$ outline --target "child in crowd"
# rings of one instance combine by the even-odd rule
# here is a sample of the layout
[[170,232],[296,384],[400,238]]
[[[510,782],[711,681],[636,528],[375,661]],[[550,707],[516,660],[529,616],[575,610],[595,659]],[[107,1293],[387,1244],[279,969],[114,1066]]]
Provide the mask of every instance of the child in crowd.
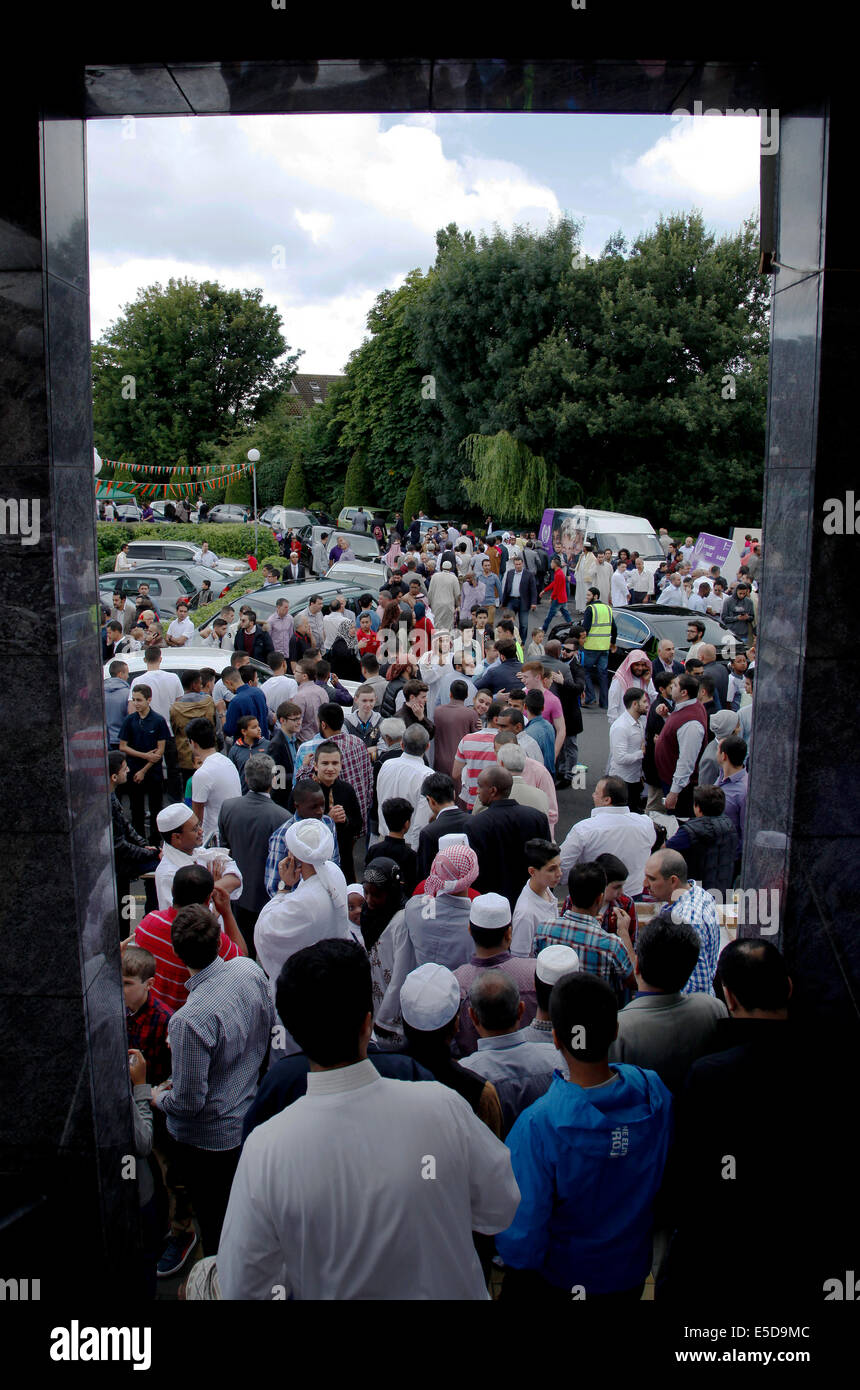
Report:
[[150,952],[134,945],[128,945],[122,955],[122,976],[129,1044],[130,1048],[139,1049],[146,1060],[148,1077],[152,1085],[157,1085],[171,1077],[172,1066],[167,1034],[170,1011],[150,991],[156,971],[156,959]]
[[418,880],[416,852],[406,843],[405,837],[410,828],[413,811],[411,803],[404,797],[394,797],[384,801],[381,808],[383,819],[388,831],[387,835],[375,843],[367,852],[365,863],[370,864],[376,857],[386,857],[395,861],[400,869],[404,890],[407,897],[412,895]]

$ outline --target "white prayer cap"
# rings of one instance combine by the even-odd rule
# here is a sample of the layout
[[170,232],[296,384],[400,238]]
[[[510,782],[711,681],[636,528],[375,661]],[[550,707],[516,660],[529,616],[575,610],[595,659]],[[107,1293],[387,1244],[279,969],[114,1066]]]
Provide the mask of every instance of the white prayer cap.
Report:
[[470,912],[470,923],[478,928],[497,929],[510,925],[512,918],[512,912],[508,899],[497,893],[491,892],[479,896],[472,901]]
[[450,561],[443,561],[441,568],[445,571],[445,569],[450,570],[453,568]]
[[460,1007],[460,989],[457,979],[449,969],[439,964],[426,963],[410,973],[405,980],[400,992],[401,1014],[404,1021],[414,1028],[427,1032],[433,1031],[451,1022]]
[[564,975],[580,969],[580,961],[577,952],[570,947],[562,944],[553,944],[544,948],[537,956],[535,970],[537,978],[546,984],[553,985]]
[[311,818],[293,822],[286,833],[286,846],[290,853],[301,862],[316,865],[324,863],[332,858],[334,846],[334,839],[328,828],[320,821]]
[[174,803],[162,809],[158,814],[156,820],[158,830],[168,834],[178,829],[194,815],[192,809],[183,803]]
[[364,899],[365,897],[365,891],[362,884],[357,882],[347,885],[347,897],[357,894]]
[[437,853],[451,848],[457,845],[469,846],[468,836],[464,833],[453,833],[439,837]]

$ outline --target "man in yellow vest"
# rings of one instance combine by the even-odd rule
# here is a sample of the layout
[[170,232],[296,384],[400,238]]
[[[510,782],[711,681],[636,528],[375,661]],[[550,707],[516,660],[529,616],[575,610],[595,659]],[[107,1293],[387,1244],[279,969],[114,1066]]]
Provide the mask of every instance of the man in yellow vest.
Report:
[[600,601],[600,591],[592,586],[588,590],[588,604],[585,610],[582,625],[586,633],[583,651],[583,670],[585,679],[587,699],[584,704],[585,709],[597,705],[591,678],[592,672],[596,671],[599,683],[599,706],[604,709],[608,709],[608,659],[610,650],[615,651],[617,631],[611,607]]

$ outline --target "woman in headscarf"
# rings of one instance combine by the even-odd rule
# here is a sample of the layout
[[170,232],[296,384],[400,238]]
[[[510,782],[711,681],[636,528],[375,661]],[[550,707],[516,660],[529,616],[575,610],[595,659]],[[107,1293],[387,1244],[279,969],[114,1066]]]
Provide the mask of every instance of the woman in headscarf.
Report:
[[607,714],[610,725],[624,712],[623,696],[628,689],[635,685],[646,691],[652,674],[652,663],[645,652],[637,649],[629,654],[617,669],[610,685]]
[[400,990],[408,974],[419,966],[428,962],[442,964],[453,970],[471,959],[475,947],[469,932],[470,898],[477,895],[470,889],[479,872],[477,855],[465,841],[464,835],[441,838],[454,842],[439,849],[424,883],[406,903],[402,921],[392,922],[383,934],[387,937],[380,948],[393,957],[392,976],[378,1014],[380,1026],[401,1035]]
[[289,658],[293,671],[309,649],[313,648],[315,644],[310,628],[307,614],[302,614],[294,618],[294,630],[289,642]]
[[378,1012],[391,981],[394,961],[393,944],[394,934],[401,923],[406,896],[399,867],[393,859],[380,855],[365,867],[363,878],[364,903],[361,911],[360,928],[371,966],[374,1018]]
[[333,670],[340,680],[361,681],[361,656],[357,643],[357,634],[353,614],[342,624],[327,656]]
[[414,620],[412,631],[414,635],[414,650],[419,659],[429,651],[430,645],[430,637],[433,631],[433,624],[427,615],[427,605],[420,599],[415,602],[413,610]]

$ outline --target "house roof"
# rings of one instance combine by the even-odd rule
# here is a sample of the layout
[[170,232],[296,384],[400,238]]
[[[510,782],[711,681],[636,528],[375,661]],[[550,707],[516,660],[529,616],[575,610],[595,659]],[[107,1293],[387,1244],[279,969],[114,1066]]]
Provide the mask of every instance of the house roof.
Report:
[[327,395],[331,383],[345,379],[342,375],[330,374],[296,373],[291,381],[290,394],[294,396],[298,396],[303,407],[309,409],[315,405],[323,403]]

